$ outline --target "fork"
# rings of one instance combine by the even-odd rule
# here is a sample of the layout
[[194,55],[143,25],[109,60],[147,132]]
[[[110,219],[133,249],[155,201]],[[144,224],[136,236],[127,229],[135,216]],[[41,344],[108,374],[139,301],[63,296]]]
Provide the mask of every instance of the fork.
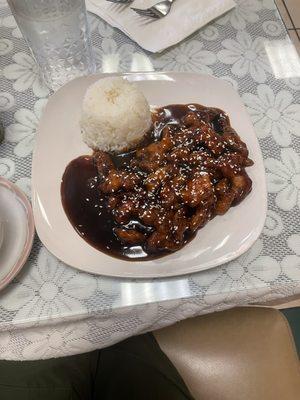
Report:
[[113,3],[123,4],[127,4],[132,3],[133,0],[106,0]]
[[158,19],[164,17],[170,12],[172,5],[175,1],[176,0],[165,0],[160,2],[153,6],[146,9],[142,9],[131,7],[132,11],[133,10],[138,14],[145,17],[154,18]]

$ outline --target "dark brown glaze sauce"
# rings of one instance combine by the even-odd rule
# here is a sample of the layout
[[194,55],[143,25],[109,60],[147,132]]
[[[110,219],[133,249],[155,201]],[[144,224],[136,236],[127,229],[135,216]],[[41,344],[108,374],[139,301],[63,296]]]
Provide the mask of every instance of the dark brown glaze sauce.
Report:
[[113,232],[117,225],[111,215],[107,208],[107,203],[105,197],[100,195],[98,187],[100,182],[97,169],[92,156],[82,156],[72,161],[67,167],[63,176],[61,190],[62,202],[66,213],[71,223],[80,236],[92,246],[108,255],[127,260],[130,259],[135,260],[149,258],[150,256],[145,252],[141,246],[126,246],[119,241]]
[[[80,236],[92,246],[108,255],[127,260],[135,261],[153,259],[161,257],[184,246],[207,221],[217,215],[224,214],[229,207],[238,204],[250,191],[252,187],[251,181],[245,171],[245,167],[253,164],[248,158],[248,152],[246,146],[231,127],[228,116],[221,110],[202,106],[195,104],[187,105],[172,105],[161,108],[153,115],[154,127],[143,142],[134,151],[117,155],[110,155],[115,168],[118,170],[137,173],[143,183],[152,171],[143,169],[140,164],[136,165],[136,160],[149,144],[162,141],[165,136],[172,134],[172,138],[184,131],[189,133],[182,143],[172,142],[174,146],[168,153],[174,150],[186,148],[190,157],[194,157],[202,152],[209,156],[214,163],[218,163],[218,171],[198,162],[195,168],[191,167],[193,159],[180,159],[174,158],[174,165],[180,164],[180,172],[193,183],[190,173],[198,179],[201,174],[209,174],[214,189],[218,188],[219,193],[213,194],[214,204],[209,206],[210,210],[205,221],[194,229],[188,225],[179,244],[171,250],[150,248],[146,243],[132,245],[121,240],[116,234],[116,229],[120,227],[142,233],[147,238],[153,234],[153,227],[142,223],[140,218],[132,218],[124,223],[118,224],[107,206],[109,199],[116,193],[103,193],[99,188],[103,182],[104,177],[100,174],[96,164],[97,155],[80,157],[72,161],[67,167],[63,176],[61,187],[62,204],[71,223]],[[220,183],[222,179],[230,181],[238,176],[244,179],[243,187],[236,189],[236,196],[230,200],[229,206],[225,204],[226,196],[221,194],[222,187]],[[190,134],[194,132],[199,133],[198,121],[211,128],[212,138],[217,137],[216,141],[209,140],[195,144],[189,141]],[[190,205],[186,205],[184,211],[186,220],[191,221],[196,212]],[[241,157],[243,165],[232,163],[232,157]],[[149,197],[149,203],[158,200]],[[233,185],[230,192],[232,197]],[[192,121],[196,116],[196,122]]]

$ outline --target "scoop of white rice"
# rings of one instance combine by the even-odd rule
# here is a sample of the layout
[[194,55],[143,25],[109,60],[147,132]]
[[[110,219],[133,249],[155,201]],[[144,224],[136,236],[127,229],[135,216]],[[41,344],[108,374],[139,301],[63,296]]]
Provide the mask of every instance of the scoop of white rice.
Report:
[[144,95],[135,85],[120,77],[109,77],[97,81],[88,88],[83,101],[82,112],[80,123],[84,142],[90,147],[95,150],[99,149],[104,151],[113,152],[117,152],[134,147],[140,141],[151,126],[151,114],[149,105]]

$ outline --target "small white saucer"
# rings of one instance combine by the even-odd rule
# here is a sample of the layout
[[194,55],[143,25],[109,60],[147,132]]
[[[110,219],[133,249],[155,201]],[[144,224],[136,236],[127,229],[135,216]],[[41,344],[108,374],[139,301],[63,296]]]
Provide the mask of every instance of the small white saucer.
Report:
[[25,195],[17,186],[0,176],[0,290],[8,284],[17,274],[21,269],[29,256],[32,246],[34,235],[34,222],[30,203]]

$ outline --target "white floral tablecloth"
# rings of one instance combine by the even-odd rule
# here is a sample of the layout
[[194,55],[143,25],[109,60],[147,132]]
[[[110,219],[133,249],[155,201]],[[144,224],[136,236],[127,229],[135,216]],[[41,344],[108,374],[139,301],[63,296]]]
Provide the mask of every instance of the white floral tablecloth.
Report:
[[[89,15],[98,68],[104,72],[138,70],[168,70],[202,72],[226,79],[238,90],[252,118],[264,155],[269,194],[269,208],[264,232],[251,250],[235,261],[212,270],[184,277],[146,281],[104,278],[82,273],[63,264],[49,253],[36,238],[31,256],[22,272],[0,295],[0,358],[17,360],[50,358],[85,352],[110,345],[127,337],[168,325],[185,318],[252,302],[261,302],[300,293],[300,86],[300,62],[281,21],[273,0],[238,0],[236,9],[201,30],[179,45],[159,55],[153,55],[145,52],[123,34],[93,15]],[[5,0],[0,0],[0,111],[6,130],[6,140],[0,147],[0,174],[16,183],[30,196],[31,157],[37,124],[49,92],[39,79],[36,66],[10,12]]]

